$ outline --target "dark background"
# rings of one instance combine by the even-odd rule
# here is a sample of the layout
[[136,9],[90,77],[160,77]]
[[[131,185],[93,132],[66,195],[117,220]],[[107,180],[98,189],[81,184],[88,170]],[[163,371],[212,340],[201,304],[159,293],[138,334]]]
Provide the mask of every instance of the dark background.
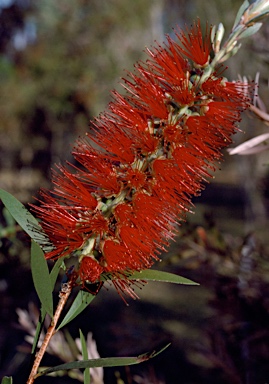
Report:
[[[125,305],[112,288],[102,290],[89,308],[73,322],[69,329],[73,338],[78,337],[78,327],[85,333],[92,332],[101,356],[130,356],[161,348],[166,342],[172,342],[170,348],[153,360],[138,366],[119,370],[115,368],[105,371],[105,383],[120,383],[120,376],[125,384],[138,383],[229,384],[233,383],[264,384],[269,381],[268,288],[268,202],[269,192],[267,152],[250,156],[231,156],[224,152],[225,162],[218,167],[215,178],[199,198],[195,199],[195,215],[190,215],[179,231],[179,237],[157,267],[188,277],[200,283],[199,287],[172,286],[168,284],[151,283],[138,292],[140,300],[128,300],[129,306]],[[40,187],[50,187],[50,171],[54,164],[71,159],[70,153],[75,139],[87,131],[90,119],[99,114],[110,100],[110,89],[119,88],[120,77],[125,75],[123,69],[132,70],[134,61],[146,58],[143,49],[157,41],[162,42],[175,25],[188,25],[199,15],[202,25],[224,23],[228,34],[242,1],[236,0],[191,0],[136,0],[90,0],[41,0],[36,2],[28,0],[1,0],[0,8],[0,187],[11,193],[25,204],[32,202]],[[30,302],[39,305],[34,290],[29,267],[29,242],[3,208],[1,216],[0,287],[0,375],[14,375],[15,383],[25,382],[29,366],[29,345],[24,342],[25,332],[18,328],[17,308],[27,309]],[[253,78],[260,71],[260,95],[268,105],[268,44],[269,26],[267,21],[260,32],[245,41],[238,55],[228,61],[227,78],[236,80],[239,73]],[[267,127],[255,118],[246,114],[241,125],[242,132],[234,136],[235,143],[239,143],[266,131]],[[73,379],[65,377],[50,378],[40,378],[39,383],[76,383]],[[58,364],[59,360],[45,356],[44,365]]]

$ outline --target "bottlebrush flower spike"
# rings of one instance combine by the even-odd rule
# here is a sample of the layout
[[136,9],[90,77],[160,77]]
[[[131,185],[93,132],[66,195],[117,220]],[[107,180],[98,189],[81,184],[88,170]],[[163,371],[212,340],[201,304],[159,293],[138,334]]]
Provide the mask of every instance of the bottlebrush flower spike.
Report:
[[150,268],[161,252],[167,249],[169,240],[174,239],[178,224],[190,207],[192,196],[200,193],[215,167],[213,163],[221,158],[221,149],[230,144],[242,111],[248,106],[243,84],[229,82],[219,75],[218,68],[212,68],[210,33],[208,29],[203,39],[199,20],[185,35],[181,30],[176,32],[178,43],[168,37],[166,45],[148,49],[149,59],[136,65],[136,70],[123,80],[127,95],[123,96],[115,92],[107,111],[92,123],[92,131],[77,140],[73,153],[75,159],[82,167],[58,167],[53,173],[54,191],[41,191],[41,205],[34,208],[48,237],[48,244],[43,244],[47,259],[54,259],[74,253],[78,258],[77,270],[82,284],[95,283],[108,274],[118,291],[125,291],[133,296],[128,278],[133,272]]

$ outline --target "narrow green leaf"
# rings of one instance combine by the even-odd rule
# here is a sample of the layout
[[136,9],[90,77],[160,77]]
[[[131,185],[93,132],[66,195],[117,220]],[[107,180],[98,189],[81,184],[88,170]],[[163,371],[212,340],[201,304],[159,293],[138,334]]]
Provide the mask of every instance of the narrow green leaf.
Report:
[[262,24],[263,23],[257,23],[248,28],[240,34],[240,39],[243,38],[249,37],[250,36],[254,34],[261,28]]
[[35,334],[32,347],[31,353],[34,354],[35,354],[37,346],[39,339],[43,326],[46,314],[46,311],[42,305],[41,307],[41,312],[40,310],[39,320],[36,327]]
[[170,344],[167,344],[165,347],[158,351],[154,351],[151,353],[147,353],[140,355],[136,357],[116,357],[108,358],[92,359],[84,361],[77,361],[69,363],[62,364],[45,370],[39,373],[38,376],[46,375],[47,374],[61,370],[80,369],[100,367],[109,367],[124,366],[138,364],[146,361],[150,359],[155,357],[166,349]]
[[245,11],[249,6],[250,5],[248,0],[245,0],[239,9],[237,14],[235,20],[233,27],[234,28],[239,22],[242,16]]
[[6,376],[2,379],[1,384],[12,384],[13,382],[13,381],[12,377],[8,377]]
[[131,280],[142,280],[153,281],[166,282],[178,284],[193,285],[199,285],[199,284],[193,281],[178,275],[162,271],[161,271],[150,269],[139,272],[136,272],[132,274],[129,278]]
[[51,289],[51,283],[48,266],[46,261],[42,250],[38,244],[32,239],[31,248],[31,268],[34,285],[42,306],[51,317],[53,316],[53,301]]
[[[149,269],[141,272],[136,272],[129,277],[130,280],[139,280],[156,281],[173,283],[177,284],[194,285],[199,285],[199,284],[181,276],[166,272]],[[77,296],[68,312],[57,329],[58,330],[67,324],[82,312],[92,301],[96,296],[86,291],[79,291]],[[108,274],[103,276],[103,280],[106,281],[112,277]]]
[[60,270],[63,265],[64,262],[62,258],[59,258],[55,263],[50,273],[51,291],[53,291],[57,280],[58,275]]
[[[45,317],[47,313],[44,307],[44,306],[41,305],[39,320],[37,324],[34,338],[31,353],[34,354],[36,350],[40,335],[44,323]],[[54,289],[55,284],[61,267],[63,262],[61,259],[58,259],[54,265],[50,273],[51,291],[51,293]]]
[[[88,355],[87,344],[84,336],[81,330],[79,330],[80,335],[80,339],[82,348],[82,354],[83,360],[88,360]],[[90,369],[88,368],[87,367],[84,371],[84,384],[90,384]]]
[[58,330],[67,324],[77,316],[92,302],[95,297],[96,296],[88,292],[80,290],[77,295],[70,308],[68,312],[57,329]]
[[16,221],[28,235],[38,243],[42,240],[46,240],[46,237],[41,227],[38,222],[32,214],[27,210],[25,206],[21,203],[13,196],[6,191],[0,188],[0,198],[5,206]]

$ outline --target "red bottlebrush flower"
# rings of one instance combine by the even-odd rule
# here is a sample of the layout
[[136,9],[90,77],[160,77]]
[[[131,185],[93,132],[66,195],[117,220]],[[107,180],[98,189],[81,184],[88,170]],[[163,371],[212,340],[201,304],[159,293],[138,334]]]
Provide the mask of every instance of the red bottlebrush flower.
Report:
[[[96,120],[94,124],[95,130],[95,135],[91,135],[91,140],[103,148],[108,152],[106,158],[112,155],[111,160],[129,163],[131,164],[134,160],[135,156],[134,152],[132,148],[132,140],[126,132],[118,127],[116,123],[111,119],[105,115],[100,118]],[[112,131],[114,135],[113,140],[111,140],[111,135]]]
[[133,143],[132,146],[136,153],[141,155],[146,156],[150,153],[153,153],[157,148],[159,143],[159,139],[151,134],[152,129],[152,123],[147,131],[144,127],[150,124],[148,119],[146,113],[141,111],[136,110],[130,105],[128,101],[124,99],[121,95],[114,91],[114,95],[117,100],[109,105],[110,109],[113,113],[110,119],[115,119],[117,125],[123,129],[131,135]]
[[166,145],[174,147],[180,146],[178,145],[184,146],[186,142],[188,133],[182,129],[182,127],[178,122],[175,124],[168,124],[164,127],[163,132],[164,139],[165,145]]
[[200,20],[198,20],[197,23],[192,26],[190,30],[188,30],[186,34],[182,31],[176,32],[176,35],[183,46],[182,53],[195,63],[193,64],[203,67],[207,65],[209,61],[209,56],[211,49],[210,34],[211,36],[211,27],[208,31],[208,27],[207,27],[205,36],[203,37],[200,24]]
[[126,186],[137,191],[142,189],[143,187],[146,188],[147,175],[143,172],[138,169],[133,169],[131,168],[127,170],[128,171],[124,174],[123,178],[126,184]]
[[147,50],[152,59],[147,61],[147,72],[152,76],[153,72],[155,78],[159,81],[162,86],[164,86],[168,84],[176,86],[181,85],[182,79],[184,79],[187,72],[192,68],[182,54],[181,47],[167,35],[167,43],[166,48],[159,45],[158,48],[148,49]]
[[[82,148],[78,149],[82,152],[81,153],[75,152],[74,157],[78,162],[84,166],[86,170],[77,172],[77,179],[81,180],[84,184],[88,186],[89,191],[93,193],[102,191],[102,197],[108,197],[113,196],[119,193],[121,189],[121,187],[118,182],[117,174],[114,168],[112,163],[104,158],[103,154],[93,149],[90,144],[85,141],[84,140]],[[81,144],[80,140],[77,145]]]
[[151,237],[155,243],[156,249],[156,254],[158,249],[163,250],[168,246],[168,239],[172,239],[176,231],[175,224],[177,221],[177,212],[173,208],[167,198],[168,197],[165,193],[160,199],[156,193],[156,187],[153,187],[151,195],[141,192],[135,194],[133,202],[134,215],[144,234]]
[[133,260],[132,255],[130,255],[129,251],[123,243],[116,239],[109,238],[104,241],[102,250],[103,250],[105,268],[107,272],[117,273],[125,271],[130,271],[133,265]]
[[91,211],[95,209],[97,205],[97,199],[92,195],[90,190],[84,185],[78,179],[75,175],[68,172],[65,168],[58,166],[59,173],[53,170],[53,181],[55,185],[54,194],[57,195],[59,201],[61,200],[63,205],[66,204],[71,208],[71,205],[74,209],[85,210],[89,210]]
[[93,213],[91,212],[85,212],[80,215],[79,221],[77,224],[77,231],[84,234],[101,236],[101,238],[104,234],[109,233],[109,221],[101,212],[97,210],[97,211]]
[[209,95],[211,94],[214,98],[218,98],[218,97],[223,100],[223,99],[229,101],[237,102],[241,103],[242,96],[240,91],[240,87],[242,87],[242,84],[238,82],[229,82],[222,78],[216,78],[215,76],[211,76],[201,85],[202,89],[205,93]]
[[188,78],[182,80],[181,84],[177,86],[173,86],[173,88],[169,92],[173,99],[183,107],[184,106],[189,106],[189,107],[193,105],[197,97],[196,94],[194,87],[190,87],[190,83]]
[[147,115],[152,117],[157,116],[162,119],[167,119],[169,110],[168,112],[165,102],[164,102],[166,98],[165,94],[165,90],[160,86],[156,80],[147,74],[143,68],[139,68],[141,74],[136,75],[131,73],[130,72],[129,76],[133,82],[129,80],[125,79],[126,87],[127,91],[133,96],[128,97],[128,101],[131,101],[131,105],[136,109]]
[[82,282],[96,283],[95,282],[99,280],[100,275],[104,272],[104,268],[93,258],[89,256],[86,256],[82,258],[80,265],[79,275]]
[[108,105],[108,110],[92,123],[92,132],[77,140],[73,154],[80,167],[72,166],[72,172],[61,166],[53,174],[54,191],[50,192],[41,191],[41,205],[34,208],[41,220],[41,224],[47,236],[47,243],[43,245],[47,258],[58,258],[74,253],[78,260],[78,274],[82,285],[99,282],[111,278],[118,292],[124,291],[134,297],[128,278],[133,272],[149,268],[162,252],[167,249],[169,241],[175,237],[177,225],[191,205],[191,197],[200,193],[214,168],[214,161],[221,159],[221,149],[228,145],[240,119],[240,114],[248,105],[242,83],[228,83],[215,68],[211,68],[210,50],[210,29],[203,38],[199,21],[185,33],[177,31],[178,43],[168,37],[166,45],[146,50],[151,58],[145,63],[137,63],[134,74],[129,74],[124,86],[128,95],[123,96],[114,91],[114,100]]
[[35,207],[35,210],[40,217],[42,217],[42,226],[48,238],[48,242],[43,244],[47,259],[54,259],[69,254],[82,246],[84,242],[83,237],[77,230],[77,218],[69,210],[57,203],[42,192],[41,196],[46,202],[41,205],[41,207]]

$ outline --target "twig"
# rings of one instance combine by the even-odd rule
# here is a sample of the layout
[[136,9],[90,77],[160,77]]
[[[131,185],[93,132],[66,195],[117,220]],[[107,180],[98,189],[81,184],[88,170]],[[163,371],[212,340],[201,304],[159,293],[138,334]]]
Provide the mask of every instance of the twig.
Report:
[[39,375],[37,372],[41,361],[45,353],[51,338],[54,335],[56,326],[63,309],[72,290],[73,284],[72,280],[67,283],[63,284],[61,290],[59,294],[60,299],[58,304],[53,318],[52,319],[41,347],[35,356],[35,360],[30,374],[26,384],[32,384]]

